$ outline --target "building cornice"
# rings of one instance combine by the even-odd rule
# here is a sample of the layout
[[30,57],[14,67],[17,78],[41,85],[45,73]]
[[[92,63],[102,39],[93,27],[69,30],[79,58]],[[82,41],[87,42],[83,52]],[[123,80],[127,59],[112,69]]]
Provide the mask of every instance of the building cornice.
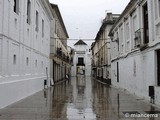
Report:
[[108,19],[107,17],[109,16],[106,16],[106,17],[103,21],[101,26],[97,34],[95,39],[96,41],[99,40],[99,39],[105,30],[106,26],[109,25],[114,25],[114,24],[118,18],[113,15],[120,16],[119,14],[114,14],[110,13],[112,14],[112,19]]
[[67,37],[68,39],[69,37],[69,36],[64,23],[63,20],[63,19],[60,12],[58,5],[51,3],[50,4],[52,8],[50,9],[54,9],[56,13],[61,24],[65,33]]
[[[109,36],[113,36],[113,31],[115,28],[120,22],[124,17],[125,19],[126,12],[127,14],[130,10],[131,12],[131,9],[133,9],[134,4],[138,2],[138,0],[130,0],[130,1],[120,16],[112,27],[109,33]],[[132,11],[133,11],[134,10],[132,10]]]
[[51,8],[50,4],[48,0],[39,0],[39,2],[48,16],[51,21],[53,18],[52,11],[51,13]]

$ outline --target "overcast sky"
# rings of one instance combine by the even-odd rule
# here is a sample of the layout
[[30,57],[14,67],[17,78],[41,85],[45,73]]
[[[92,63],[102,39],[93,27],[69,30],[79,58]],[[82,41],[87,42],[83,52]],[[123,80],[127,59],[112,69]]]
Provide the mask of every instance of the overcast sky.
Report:
[[[95,39],[97,33],[101,25],[101,22],[105,16],[106,12],[111,12],[114,14],[120,14],[124,9],[130,0],[49,0],[50,2],[58,5],[63,19],[65,25],[70,39],[77,39],[75,40],[70,40],[68,41],[68,45],[73,47],[73,44],[79,39]],[[91,42],[84,41],[90,44]]]

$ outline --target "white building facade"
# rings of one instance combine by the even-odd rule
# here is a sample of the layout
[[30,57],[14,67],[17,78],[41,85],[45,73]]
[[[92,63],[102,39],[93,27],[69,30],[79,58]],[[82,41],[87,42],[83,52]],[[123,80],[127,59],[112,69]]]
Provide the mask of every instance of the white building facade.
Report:
[[160,5],[160,0],[131,0],[121,15],[118,20],[112,28],[110,34],[112,38],[111,49],[112,50],[111,55],[111,74],[112,84],[117,87],[125,89],[132,93],[133,93],[148,100],[150,99],[149,94],[149,86],[153,86],[154,90],[155,100],[156,104],[160,104],[160,36]]
[[48,0],[1,0],[0,9],[0,99],[1,97],[0,104],[0,109],[10,104],[28,96],[34,93],[43,89],[44,87],[44,80],[48,80],[49,85],[49,64],[50,42],[50,22],[52,18],[51,14]]
[[108,37],[110,30],[117,19],[118,19],[119,15],[120,14],[117,14],[107,13],[104,20],[103,21],[101,26],[96,36],[95,41],[92,45],[92,73],[93,77],[95,77],[103,82],[110,84],[111,84],[111,46],[110,48],[111,40],[109,36]]
[[50,56],[51,60],[50,61],[50,67],[51,79],[53,79],[53,82],[56,83],[60,82],[61,81],[66,79],[66,75],[69,75],[71,72],[71,66],[70,59],[71,61],[70,53],[67,46],[67,40],[69,37],[68,33],[67,32],[66,28],[61,15],[58,5],[54,4],[51,4],[52,10],[51,10],[53,15],[55,19],[56,20],[53,20],[51,31],[51,43],[50,52],[51,50]]
[[75,52],[74,55],[73,61],[72,72],[71,70],[72,74],[70,75],[74,76],[81,75],[90,76],[91,74],[91,51],[89,47],[84,41],[80,40],[78,42],[74,44],[74,48],[75,46],[74,51]]

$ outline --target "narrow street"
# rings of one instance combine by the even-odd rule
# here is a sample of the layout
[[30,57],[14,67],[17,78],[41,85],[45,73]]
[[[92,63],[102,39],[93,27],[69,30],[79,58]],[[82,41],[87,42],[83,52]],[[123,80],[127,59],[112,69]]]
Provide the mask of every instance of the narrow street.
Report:
[[46,89],[35,94],[29,97],[0,110],[0,120],[159,120],[159,117],[155,118],[132,118],[128,116],[125,117],[125,113],[132,113],[145,114],[148,112],[152,113],[160,111],[160,109],[156,108],[150,104],[143,101],[143,99],[138,99],[133,96],[116,89],[105,86],[93,80],[89,77],[85,77],[81,75],[77,77],[72,77],[70,82],[64,82],[55,86],[51,88]]
[[123,0],[119,1],[113,0],[79,0],[12,0],[1,0],[0,3],[0,120],[160,120],[160,0]]

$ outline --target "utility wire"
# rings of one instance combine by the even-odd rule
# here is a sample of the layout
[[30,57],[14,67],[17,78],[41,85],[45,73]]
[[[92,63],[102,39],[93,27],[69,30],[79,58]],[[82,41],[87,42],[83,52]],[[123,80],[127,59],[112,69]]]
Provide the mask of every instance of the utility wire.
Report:
[[[76,41],[80,40],[89,41],[95,41],[95,39],[89,38],[83,38],[85,39],[81,38],[79,39],[75,38],[71,38],[67,39],[63,38],[55,38],[53,39],[65,40],[69,40]],[[105,38],[107,39],[97,39],[100,40],[110,40],[110,38]]]

